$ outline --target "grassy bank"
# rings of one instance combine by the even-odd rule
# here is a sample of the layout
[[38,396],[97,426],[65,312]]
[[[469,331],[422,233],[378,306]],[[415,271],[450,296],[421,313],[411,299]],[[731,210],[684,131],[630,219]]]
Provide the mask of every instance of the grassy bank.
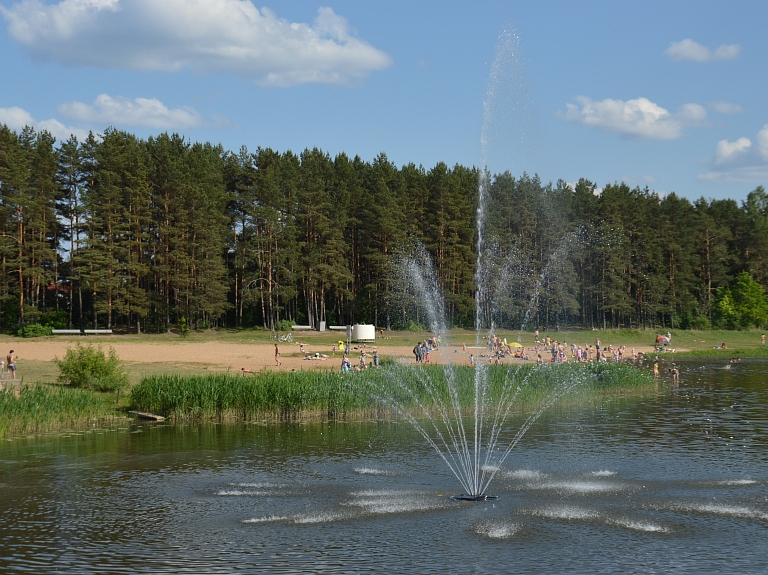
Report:
[[[134,408],[178,419],[292,417],[338,417],[387,413],[388,399],[394,399],[400,405],[418,412],[421,406],[428,408],[450,401],[445,372],[439,365],[415,368],[396,368],[344,374],[331,372],[272,372],[254,376],[218,374],[188,377],[180,376],[157,376],[144,378],[131,392]],[[508,389],[518,390],[514,405],[520,409],[533,408],[555,391],[565,386],[574,388],[574,393],[593,396],[610,392],[642,390],[654,385],[647,373],[628,365],[602,364],[575,365],[565,364],[554,366],[488,367],[488,400],[495,403]],[[467,409],[472,405],[474,394],[474,370],[463,365],[448,372],[455,378],[460,404]]]
[[39,384],[37,385],[23,385],[16,390],[8,389],[0,392],[0,438],[10,435],[51,431],[67,427],[76,427],[93,421],[109,419],[115,417],[114,402],[114,394],[101,394],[84,390]]
[[768,346],[752,347],[730,347],[729,345],[728,349],[696,349],[684,352],[676,352],[675,357],[681,359],[691,358],[714,359],[720,359],[727,360],[731,358],[747,358],[768,359]]

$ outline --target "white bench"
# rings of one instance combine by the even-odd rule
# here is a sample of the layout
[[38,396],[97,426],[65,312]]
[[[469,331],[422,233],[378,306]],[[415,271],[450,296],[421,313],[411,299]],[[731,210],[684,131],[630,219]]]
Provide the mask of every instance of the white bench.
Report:
[[52,332],[53,335],[110,335],[113,333],[112,329],[86,329],[82,331],[74,329],[53,329]]

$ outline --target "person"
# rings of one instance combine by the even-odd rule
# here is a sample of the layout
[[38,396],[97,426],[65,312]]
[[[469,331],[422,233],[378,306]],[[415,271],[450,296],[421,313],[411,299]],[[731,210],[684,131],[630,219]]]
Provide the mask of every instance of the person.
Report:
[[535,342],[538,343],[540,338],[540,334],[538,329],[536,329],[534,334]]
[[254,371],[243,367],[242,369],[241,367],[241,372],[246,373],[255,373]]
[[16,380],[16,357],[14,354],[14,350],[10,350],[7,356],[6,361],[7,366],[9,370],[12,374],[12,379]]
[[275,344],[275,359],[277,367],[281,366],[280,354],[280,350],[279,349],[278,344]]
[[761,337],[761,341],[762,345],[765,345],[766,341],[766,337],[765,334],[762,334]]
[[721,346],[721,349],[728,349],[726,344],[724,341]]
[[462,352],[465,353],[466,351],[466,345],[464,342],[462,345]]
[[653,366],[653,374],[654,378],[658,378],[659,374],[659,365],[658,360],[655,360]]
[[351,363],[346,354],[345,352],[342,359],[341,368],[343,373],[349,372],[349,371],[351,367]]
[[540,352],[537,356],[537,365],[539,366],[543,365],[543,360],[541,355]]
[[469,361],[470,367],[474,367],[475,361],[474,355],[471,352],[469,359]]
[[673,366],[670,370],[672,376],[674,386],[679,384],[679,369],[675,366]]
[[375,368],[378,368],[379,366],[379,357],[378,353],[376,349],[374,349],[373,356],[373,363]]

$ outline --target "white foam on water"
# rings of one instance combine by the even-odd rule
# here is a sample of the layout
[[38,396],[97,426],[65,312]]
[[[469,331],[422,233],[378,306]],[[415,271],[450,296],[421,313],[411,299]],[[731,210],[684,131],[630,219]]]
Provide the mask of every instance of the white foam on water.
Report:
[[407,513],[421,511],[427,511],[443,507],[423,500],[359,500],[349,504],[353,506],[359,507],[369,513],[378,515],[383,514]]
[[507,539],[512,537],[521,531],[522,525],[517,523],[505,522],[485,522],[475,526],[475,533],[479,535],[493,539]]
[[244,488],[257,488],[276,489],[288,487],[288,484],[283,484],[264,482],[262,483],[230,483],[231,486],[239,487]]
[[221,490],[216,493],[216,495],[221,496],[228,496],[232,497],[239,496],[268,496],[274,494],[269,491],[262,491],[240,490]]
[[652,533],[670,533],[671,529],[649,522],[624,518],[620,518],[618,519],[613,519],[606,521],[609,524],[628,529]]
[[374,468],[363,467],[361,468],[355,468],[354,471],[360,475],[383,476],[395,476],[397,473],[387,470],[380,469]]
[[423,492],[412,490],[378,489],[380,490],[367,490],[352,492],[350,495],[354,497],[401,497],[425,493]]
[[594,471],[589,473],[589,475],[597,477],[608,477],[613,476],[617,474],[615,471],[605,470],[597,470],[599,471]]
[[296,515],[291,518],[294,523],[299,524],[304,524],[327,523],[348,518],[345,514],[337,512],[322,512],[320,513],[312,513]]
[[540,480],[548,476],[544,473],[536,470],[519,469],[521,470],[508,471],[502,475],[506,478],[522,480]]
[[536,486],[540,489],[555,490],[576,494],[584,494],[610,492],[621,491],[627,487],[621,484],[602,482],[598,481],[578,480],[565,480],[563,481],[553,481],[542,483]]
[[673,505],[672,508],[679,511],[711,514],[741,518],[768,520],[768,513],[745,506],[719,503],[681,503],[683,504]]
[[534,510],[530,513],[545,518],[553,519],[576,520],[591,520],[599,517],[599,513],[591,509],[574,506],[552,506]]
[[268,516],[266,517],[254,518],[243,520],[243,523],[247,524],[256,523],[265,523],[272,522],[287,521],[289,518],[286,516]]
[[482,467],[481,465],[481,470],[485,472],[489,472],[493,473],[499,471],[500,467],[491,465],[483,465]]
[[716,482],[717,485],[730,486],[737,486],[754,485],[759,483],[758,481],[750,479],[736,479],[732,480],[725,480]]
[[413,491],[383,490],[368,490],[350,494],[354,499],[344,505],[360,508],[370,514],[382,514],[405,513],[430,510],[441,508],[446,505],[443,501],[423,492]]

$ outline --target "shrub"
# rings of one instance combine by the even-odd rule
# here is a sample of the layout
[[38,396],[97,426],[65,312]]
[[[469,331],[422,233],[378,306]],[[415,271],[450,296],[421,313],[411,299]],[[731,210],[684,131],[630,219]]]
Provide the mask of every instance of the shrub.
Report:
[[701,315],[694,318],[690,321],[689,328],[695,330],[711,330],[711,325],[707,316]]
[[18,329],[17,336],[26,338],[48,336],[52,335],[52,326],[44,326],[38,323],[31,323],[25,325]]
[[93,389],[99,391],[113,391],[128,385],[128,377],[114,349],[110,346],[108,355],[104,354],[101,344],[97,347],[83,345],[78,343],[75,348],[68,348],[63,359],[55,358],[54,360],[60,371],[58,382],[76,387]]
[[411,319],[407,323],[403,328],[403,330],[413,332],[419,332],[428,330],[426,326]]
[[275,327],[276,331],[290,331],[292,330],[293,322],[289,320],[284,319],[277,322],[276,321]]

